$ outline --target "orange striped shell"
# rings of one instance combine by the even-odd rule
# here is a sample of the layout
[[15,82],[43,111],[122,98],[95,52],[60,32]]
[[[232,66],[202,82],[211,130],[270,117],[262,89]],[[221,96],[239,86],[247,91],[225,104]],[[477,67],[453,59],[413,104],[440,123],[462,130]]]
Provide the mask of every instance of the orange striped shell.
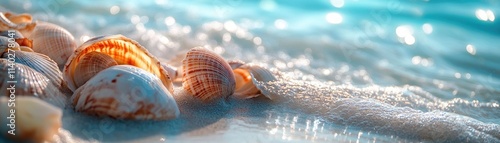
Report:
[[68,87],[74,92],[77,88],[76,83],[74,78],[80,75],[75,75],[76,68],[85,55],[92,52],[97,52],[105,54],[109,56],[115,60],[118,65],[131,65],[142,69],[151,73],[160,79],[165,87],[172,93],[173,91],[173,85],[168,75],[168,73],[162,66],[159,61],[145,48],[135,41],[128,38],[122,35],[113,35],[109,36],[102,36],[93,38],[84,43],[75,50],[73,54],[68,60],[64,68],[63,72],[65,81],[67,81]]

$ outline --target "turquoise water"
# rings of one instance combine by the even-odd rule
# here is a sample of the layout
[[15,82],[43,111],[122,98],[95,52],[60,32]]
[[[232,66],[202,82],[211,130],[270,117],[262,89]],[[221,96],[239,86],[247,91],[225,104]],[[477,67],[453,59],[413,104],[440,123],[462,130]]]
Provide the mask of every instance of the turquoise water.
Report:
[[224,104],[201,106],[181,96],[187,94],[177,89],[177,101],[187,100],[186,105],[180,104],[181,118],[168,122],[132,122],[92,118],[67,110],[63,119],[65,131],[58,140],[63,142],[94,141],[112,142],[121,141],[138,142],[142,141],[155,142],[171,141],[184,142],[218,141],[233,142],[237,141],[258,142],[394,142],[441,141],[460,142],[500,142],[500,47],[500,1],[492,0],[377,0],[323,0],[309,1],[263,0],[248,1],[238,0],[192,1],[170,0],[142,1],[87,1],[65,0],[31,1],[6,0],[0,2],[0,9],[21,13],[32,13],[35,19],[55,23],[68,29],[81,44],[93,36],[121,34],[136,40],[158,56],[174,65],[180,65],[178,57],[194,46],[206,46],[228,59],[236,59],[265,66],[283,74],[279,82],[262,84],[271,92],[282,96],[283,100],[274,102],[261,98],[242,101],[233,99]]

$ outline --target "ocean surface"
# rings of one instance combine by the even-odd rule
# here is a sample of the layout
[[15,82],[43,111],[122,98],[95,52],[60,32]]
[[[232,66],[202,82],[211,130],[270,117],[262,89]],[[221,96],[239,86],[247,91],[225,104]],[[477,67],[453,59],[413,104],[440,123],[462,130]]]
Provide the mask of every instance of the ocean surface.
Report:
[[178,67],[183,56],[191,48],[198,46],[208,47],[228,60],[239,60],[264,66],[279,74],[279,81],[259,84],[268,92],[283,97],[274,101],[261,97],[247,100],[229,99],[220,103],[204,104],[196,102],[177,85],[175,96],[181,111],[180,118],[164,122],[142,121],[125,121],[93,117],[74,112],[69,108],[64,109],[63,127],[53,142],[500,142],[500,1],[496,0],[246,0],[204,0],[106,1],[88,0],[1,0],[0,10],[32,14],[34,19],[58,24],[72,33],[79,44],[95,36],[121,34],[138,41],[157,57]]

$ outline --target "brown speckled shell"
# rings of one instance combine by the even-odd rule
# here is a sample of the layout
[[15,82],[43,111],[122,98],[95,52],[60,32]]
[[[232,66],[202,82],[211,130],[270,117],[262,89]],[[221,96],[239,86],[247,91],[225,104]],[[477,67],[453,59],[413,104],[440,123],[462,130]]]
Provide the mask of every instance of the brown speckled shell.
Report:
[[91,115],[104,116],[120,119],[151,120],[165,120],[175,118],[179,115],[179,110],[176,103],[171,94],[156,76],[144,70],[134,66],[128,65],[117,65],[106,69],[100,72],[75,91],[71,99],[76,111],[83,112]]
[[235,82],[234,75],[231,68],[227,62],[220,56],[204,48],[198,47],[190,50],[187,54],[184,60],[182,61],[183,65],[183,82],[182,84],[184,89],[197,98],[204,102],[209,102],[221,98],[225,98],[233,93],[235,89]]

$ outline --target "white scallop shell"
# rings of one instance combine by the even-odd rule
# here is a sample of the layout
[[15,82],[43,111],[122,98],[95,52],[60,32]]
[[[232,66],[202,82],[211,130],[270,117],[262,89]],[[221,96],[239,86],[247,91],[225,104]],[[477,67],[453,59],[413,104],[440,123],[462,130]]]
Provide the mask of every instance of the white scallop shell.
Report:
[[53,104],[61,107],[65,105],[66,101],[66,96],[58,88],[58,86],[53,84],[46,76],[40,73],[25,65],[13,62],[6,59],[0,58],[0,70],[5,71],[0,73],[0,81],[2,81],[0,84],[0,93],[6,96],[10,96],[13,91],[15,95],[26,95],[38,97],[44,100]]
[[236,83],[236,90],[234,94],[235,97],[239,98],[243,98],[243,99],[256,97],[260,95],[261,93],[265,96],[266,97],[270,99],[275,99],[275,95],[267,92],[262,93],[264,90],[262,89],[263,87],[258,85],[261,82],[267,82],[276,81],[277,79],[272,72],[267,69],[260,66],[254,65],[241,65],[232,71],[235,73]]
[[[0,126],[0,130],[5,131],[0,134],[6,134],[10,138],[20,141],[29,141],[38,142],[51,141],[53,136],[57,133],[62,124],[61,120],[62,116],[62,112],[60,108],[51,105],[39,99],[34,97],[24,96],[19,96],[15,98],[15,102],[9,102],[10,98],[5,97],[1,96],[0,99],[0,116],[3,118],[0,118],[0,122],[3,126]],[[12,108],[15,112],[14,117],[15,123],[15,137],[7,133],[10,128],[9,123],[10,125],[11,119],[6,118],[11,116],[10,111]]]
[[68,59],[72,54],[76,48],[76,44],[73,35],[65,29],[57,25],[49,23],[39,23],[33,31],[33,32],[29,38],[33,40],[33,50],[36,52],[41,53],[48,56],[55,61],[58,65],[61,70]]
[[176,118],[179,114],[179,110],[177,104],[168,90],[163,85],[159,78],[147,71],[130,65],[118,65],[106,69],[100,72],[75,91],[71,99],[76,111],[82,112],[93,115],[102,116],[107,116],[120,119],[135,119],[142,120],[146,119],[161,120]]
[[77,87],[84,85],[87,81],[93,77],[99,72],[105,69],[118,64],[113,58],[105,54],[98,52],[93,51],[84,55],[77,66],[75,70],[75,75],[78,75],[74,77],[74,78],[76,86]]
[[64,78],[67,82],[69,88],[73,91],[77,89],[74,77],[79,75],[75,75],[75,70],[79,62],[85,54],[92,52],[99,52],[107,55],[111,57],[120,65],[131,65],[135,66],[152,73],[160,79],[165,87],[173,94],[173,85],[168,75],[168,72],[163,68],[158,60],[153,55],[148,52],[148,50],[135,41],[121,35],[112,35],[110,36],[102,36],[93,38],[84,43],[76,49],[74,54],[69,58],[65,66],[63,74]]
[[[57,63],[55,62],[47,56],[39,53],[22,51],[15,51],[15,56],[12,58],[16,61],[14,62],[25,65],[42,74],[46,76],[54,85],[61,86],[63,85],[62,73],[58,70]],[[6,59],[9,58],[9,53],[4,53],[1,57]]]
[[192,49],[187,53],[185,58],[182,62],[183,72],[183,82],[182,84],[184,89],[197,98],[204,102],[209,102],[221,98],[225,98],[233,93],[235,88],[235,81],[233,73],[228,63],[220,56],[207,49],[201,47],[197,47]]

